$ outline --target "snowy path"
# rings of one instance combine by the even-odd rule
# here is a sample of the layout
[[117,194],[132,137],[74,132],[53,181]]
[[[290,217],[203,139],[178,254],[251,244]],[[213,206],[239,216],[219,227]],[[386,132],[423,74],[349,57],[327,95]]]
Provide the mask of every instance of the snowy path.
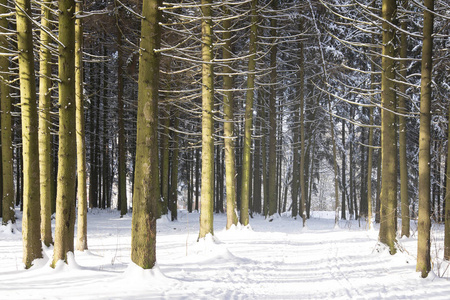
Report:
[[[341,222],[341,229],[333,230],[333,219],[314,218],[309,221],[307,229],[301,230],[301,221],[283,217],[270,222],[258,217],[251,220],[252,230],[243,228],[224,231],[225,216],[215,215],[216,243],[210,241],[196,242],[198,231],[198,214],[180,213],[180,220],[174,223],[161,219],[158,224],[157,250],[158,270],[144,271],[130,265],[130,217],[120,219],[116,212],[96,212],[89,214],[89,253],[75,253],[76,263],[53,270],[45,265],[25,271],[21,266],[21,244],[20,235],[0,231],[0,299],[7,299],[449,299],[450,285],[448,278],[433,277],[423,280],[415,270],[416,238],[402,239],[401,243],[410,254],[400,253],[394,256],[376,251],[377,232],[369,232],[359,228],[356,222]],[[51,256],[51,249],[46,249],[47,254]]]

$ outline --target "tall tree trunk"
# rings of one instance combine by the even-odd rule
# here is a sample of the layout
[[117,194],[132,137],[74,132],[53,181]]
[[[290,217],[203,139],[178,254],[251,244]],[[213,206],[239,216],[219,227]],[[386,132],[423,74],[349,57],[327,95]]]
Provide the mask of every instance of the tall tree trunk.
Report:
[[257,0],[252,0],[251,5],[251,27],[250,31],[249,54],[250,55],[248,65],[247,88],[246,94],[245,113],[244,138],[243,143],[242,181],[241,190],[240,223],[245,226],[249,224],[249,207],[250,189],[251,159],[252,131],[251,133],[253,122],[253,107],[255,88],[255,79],[256,53],[257,49],[256,45],[257,33],[257,25],[258,17],[256,8],[257,4]]
[[[48,247],[52,243],[51,218],[52,213],[51,204],[52,197],[51,182],[53,179],[51,175],[52,170],[51,157],[51,138],[50,131],[51,121],[50,117],[51,101],[51,90],[52,86],[51,77],[51,65],[50,38],[48,34],[42,29],[40,35],[41,42],[40,53],[40,71],[41,75],[39,79],[39,145],[40,193],[41,215],[41,238],[43,243]],[[41,19],[41,26],[50,30],[51,26],[51,13],[49,8],[52,1],[46,0],[41,7],[42,16]]]
[[395,227],[396,219],[396,214],[395,210],[396,204],[396,183],[397,179],[396,164],[396,138],[395,125],[396,119],[393,111],[395,111],[395,83],[392,81],[395,77],[395,63],[393,59],[395,52],[393,41],[395,36],[395,30],[389,24],[395,22],[397,8],[395,0],[383,0],[382,10],[383,24],[382,40],[383,45],[382,50],[382,81],[381,102],[382,106],[381,119],[381,141],[382,153],[381,200],[381,218],[379,236],[380,242],[388,246],[391,254],[396,254],[396,249],[395,245],[396,237]]
[[[118,185],[118,210],[119,208],[121,217],[127,214],[128,210],[127,196],[126,165],[125,133],[124,116],[124,107],[123,96],[124,90],[123,67],[122,32],[119,11],[117,15],[117,30],[118,34],[117,39],[118,55],[117,59],[118,63],[117,70],[117,84],[118,114]],[[116,0],[116,7],[118,6]]]
[[[406,83],[401,83],[399,87],[398,110],[400,112],[399,119],[399,153],[400,175],[400,189],[401,205],[402,227],[401,236],[410,237],[410,215],[408,193],[408,176],[407,169],[406,140],[406,119],[402,114],[407,114],[406,103]],[[407,34],[401,31],[400,44],[400,58],[407,58]],[[406,81],[407,71],[407,66],[405,60],[400,60],[399,64],[401,81]],[[402,19],[401,28],[405,31],[407,30],[407,23],[406,19]],[[407,9],[408,4],[408,0],[403,0],[402,5],[404,9]]]
[[74,250],[73,242],[75,215],[75,203],[76,193],[75,189],[76,175],[76,155],[72,149],[76,149],[76,115],[75,90],[75,1],[71,0],[58,0],[59,16],[59,39],[65,47],[59,46],[59,60],[58,64],[59,78],[59,141],[58,164],[57,201],[55,235],[55,243],[52,266],[54,267],[59,260],[67,261],[67,253]]
[[160,196],[158,153],[158,99],[160,55],[153,50],[160,48],[161,34],[160,23],[161,19],[161,13],[158,8],[162,5],[162,0],[144,1],[142,8],[141,33],[139,66],[137,132],[135,171],[133,201],[131,256],[133,262],[144,269],[150,269],[154,267],[156,260],[156,220],[158,212],[158,203]]
[[[0,202],[2,203],[1,213],[2,219],[2,224],[6,225],[8,222],[15,223],[14,200],[13,163],[12,131],[11,110],[12,106],[11,101],[9,83],[9,58],[6,56],[0,56],[0,68],[1,78],[0,83],[1,135],[1,141],[2,185],[2,198]],[[8,14],[11,10],[7,8],[7,0],[2,0],[0,3],[0,15]],[[0,45],[4,51],[9,48],[7,38],[3,33],[0,36]],[[6,17],[2,17],[0,20],[0,28],[2,32],[8,28],[8,21]],[[50,229],[50,243],[51,241],[51,227]]]
[[32,26],[31,21],[26,17],[32,15],[30,0],[16,0],[17,45],[19,53],[19,68],[20,90],[22,117],[22,136],[23,158],[23,206],[24,210],[22,224],[23,250],[23,261],[26,268],[31,267],[34,259],[38,258],[42,258],[42,251],[40,235],[40,220],[39,165],[38,138],[38,115],[36,103],[36,92],[34,62],[32,35]]
[[422,50],[421,81],[420,122],[419,145],[419,206],[418,229],[418,249],[416,270],[421,273],[422,278],[427,277],[431,268],[430,253],[430,230],[431,226],[430,213],[430,135],[431,113],[431,97],[432,59],[432,45],[434,0],[425,0],[424,3],[427,9],[424,12],[423,45]]
[[[76,18],[75,23],[75,91],[76,113],[76,136],[77,158],[77,196],[78,200],[77,233],[77,238],[76,249],[79,251],[83,251],[88,249],[87,242],[87,188],[86,183],[87,179],[86,170],[86,151],[85,130],[85,126],[83,84],[83,72],[84,72],[82,56],[83,56],[83,35],[82,18]],[[76,13],[80,13],[83,9],[81,1],[76,1]]]
[[203,238],[208,234],[213,234],[213,217],[214,193],[213,189],[214,185],[214,139],[213,134],[214,126],[213,121],[214,97],[214,83],[213,66],[211,62],[213,58],[212,27],[212,19],[211,8],[212,0],[201,0],[202,19],[201,23],[202,31],[202,120],[202,167],[201,198],[200,223],[199,239]]
[[[227,62],[223,69],[224,77],[223,75],[224,101],[223,109],[225,117],[224,130],[224,146],[225,156],[226,188],[227,214],[227,221],[226,228],[228,229],[233,225],[237,225],[238,219],[236,208],[236,180],[235,151],[234,140],[235,136],[234,129],[234,101],[232,89],[233,87],[233,79],[232,75],[231,62]],[[231,24],[230,18],[223,21],[224,32],[223,35],[223,39],[225,42],[223,48],[223,60],[230,60],[232,56],[231,37],[231,32],[229,31]],[[230,14],[228,7],[225,11],[226,16]]]
[[270,75],[269,116],[269,148],[268,165],[269,163],[268,174],[268,213],[269,217],[273,216],[277,211],[277,197],[276,174],[276,147],[277,143],[276,139],[277,129],[277,120],[276,116],[277,112],[276,107],[276,95],[277,73],[277,64],[276,60],[277,56],[277,25],[277,20],[275,17],[275,13],[277,9],[277,4],[278,0],[271,1],[274,14],[270,21],[270,35],[273,40],[272,42],[270,54],[270,66],[271,70]]
[[[261,178],[261,137],[255,138],[255,147],[253,161],[253,194],[252,209],[254,213],[261,214],[261,202],[262,198],[261,189],[262,185]],[[261,124],[260,126],[261,121],[260,110],[258,110],[258,114],[256,118],[255,125],[255,135],[260,136],[261,134]]]

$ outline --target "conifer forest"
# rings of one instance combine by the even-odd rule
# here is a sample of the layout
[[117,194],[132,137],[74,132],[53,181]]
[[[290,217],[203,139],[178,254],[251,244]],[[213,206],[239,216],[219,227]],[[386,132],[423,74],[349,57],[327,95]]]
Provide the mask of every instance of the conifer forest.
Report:
[[450,112],[450,4],[448,0],[9,0],[0,0],[0,196],[0,293],[14,299],[196,299],[337,299],[445,299],[450,291]]

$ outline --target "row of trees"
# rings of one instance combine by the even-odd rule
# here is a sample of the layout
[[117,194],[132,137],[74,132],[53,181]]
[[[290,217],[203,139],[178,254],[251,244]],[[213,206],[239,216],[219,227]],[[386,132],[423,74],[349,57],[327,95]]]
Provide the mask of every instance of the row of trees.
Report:
[[[332,207],[336,212],[336,225],[340,218],[367,218],[370,227],[372,212],[380,226],[380,242],[388,246],[392,255],[396,252],[397,215],[402,217],[401,235],[409,236],[409,217],[419,211],[419,252],[417,269],[426,277],[430,269],[430,225],[432,212],[436,221],[447,220],[444,213],[447,175],[446,141],[449,52],[448,3],[426,0],[425,6],[414,1],[286,1],[190,1],[163,3],[159,1],[93,1],[89,3],[67,1],[31,3],[26,1],[3,2],[1,6],[1,72],[3,223],[14,222],[14,194],[23,202],[24,261],[27,267],[41,254],[40,243],[52,244],[51,215],[56,209],[55,254],[53,264],[74,250],[75,197],[78,203],[77,250],[87,249],[86,226],[86,207],[116,207],[125,215],[129,206],[133,206],[132,237],[132,260],[144,268],[152,268],[155,262],[156,219],[169,212],[172,220],[176,220],[179,192],[185,194],[187,211],[200,210],[200,238],[213,233],[213,212],[227,212],[227,228],[239,223],[246,226],[253,214],[263,214],[269,218],[286,210],[302,218],[304,227],[314,204],[314,194],[323,195],[318,182],[329,176],[334,184],[325,208]],[[132,184],[132,199],[127,199],[127,180]],[[450,240],[446,241],[446,258],[450,257]],[[39,87],[39,104],[36,98],[36,81]],[[14,104],[21,109],[20,119]]]

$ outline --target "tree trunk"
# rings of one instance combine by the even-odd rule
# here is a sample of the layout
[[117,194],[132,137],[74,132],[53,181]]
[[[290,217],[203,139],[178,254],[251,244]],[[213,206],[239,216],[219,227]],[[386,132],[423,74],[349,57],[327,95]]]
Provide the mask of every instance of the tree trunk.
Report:
[[[118,53],[117,84],[118,114],[118,184],[118,209],[120,209],[120,213],[121,217],[127,214],[128,210],[127,195],[127,184],[126,177],[127,173],[126,168],[125,130],[124,119],[124,109],[123,94],[124,90],[123,69],[123,59],[122,40],[121,23],[118,15],[117,23],[118,35],[117,39],[118,43]],[[116,5],[117,7],[117,0]]]
[[175,111],[173,117],[173,126],[174,130],[171,135],[172,137],[172,152],[171,179],[169,198],[169,208],[171,212],[171,221],[177,220],[178,190],[178,175],[179,153],[179,139],[177,129],[178,131],[179,119],[179,115],[178,111]]
[[161,13],[158,8],[163,4],[161,0],[156,1],[144,1],[142,9],[141,31],[140,48],[138,90],[138,106],[136,152],[133,204],[132,227],[131,258],[133,262],[144,269],[150,269],[154,267],[156,260],[156,220],[158,212],[158,204],[160,196],[158,153],[158,99],[160,55],[153,50],[160,48],[161,30],[159,23],[161,19]]
[[200,180],[201,182],[200,173],[200,149],[198,148],[196,149],[195,160],[195,209],[198,213],[199,209],[199,205],[200,187]]
[[396,216],[395,210],[396,204],[396,183],[397,179],[396,164],[396,140],[395,125],[396,119],[393,113],[395,110],[395,83],[392,81],[395,77],[395,63],[393,59],[395,52],[393,42],[395,34],[395,30],[389,24],[395,22],[397,6],[395,0],[383,0],[382,11],[382,16],[384,20],[382,36],[383,40],[382,55],[382,81],[381,102],[382,106],[381,119],[381,136],[382,158],[381,195],[381,218],[379,236],[380,242],[388,246],[391,254],[396,254],[396,249],[395,245],[396,239],[396,234],[395,230]]
[[430,213],[430,135],[431,113],[432,50],[433,18],[434,0],[425,0],[424,3],[427,9],[424,13],[423,44],[422,51],[421,80],[420,122],[419,145],[419,206],[418,229],[418,247],[416,271],[421,273],[422,278],[426,278],[431,268],[430,253],[430,230],[431,226]]
[[[269,116],[269,151],[268,162],[269,166],[268,171],[268,213],[269,217],[273,216],[277,211],[277,197],[276,174],[276,148],[277,142],[276,138],[277,130],[277,124],[276,96],[277,72],[277,64],[276,60],[277,56],[277,39],[276,41],[277,33],[277,20],[274,15],[270,21],[270,34],[273,40],[270,53],[270,66],[271,70],[270,75]],[[272,0],[272,8],[275,12],[277,9],[277,4],[278,0]]]
[[252,0],[251,5],[251,23],[250,36],[248,69],[246,98],[245,111],[245,116],[244,135],[243,146],[242,179],[241,190],[240,223],[245,226],[249,224],[249,219],[250,177],[251,171],[251,149],[252,141],[251,134],[252,136],[253,107],[255,88],[255,79],[256,53],[257,49],[256,45],[257,33],[257,25],[258,17],[256,8],[257,4],[257,0]]
[[[77,158],[77,196],[78,200],[77,237],[76,249],[79,251],[83,251],[88,249],[87,242],[87,211],[86,160],[85,126],[83,84],[83,73],[84,71],[82,58],[83,54],[83,35],[82,18],[76,18],[75,23],[75,91],[76,113],[76,136]],[[82,1],[76,1],[76,13],[82,12]]]
[[[446,166],[447,164],[446,173],[446,184],[445,205],[445,209],[444,213],[445,223],[444,246],[444,259],[450,262],[450,167],[448,167],[450,160],[450,145],[447,143],[447,159]],[[450,141],[450,105],[448,108],[448,119],[449,121],[447,125],[447,140]]]
[[[5,225],[10,222],[15,224],[14,199],[14,193],[13,166],[14,168],[13,159],[11,108],[12,108],[11,101],[9,83],[9,58],[6,56],[0,56],[0,70],[2,78],[0,81],[0,88],[1,130],[1,141],[2,185],[2,198],[0,202],[2,203],[1,212],[2,220],[2,224]],[[0,3],[0,15],[6,14],[11,11],[7,7],[7,0],[2,0]],[[6,35],[0,34],[0,45],[4,51],[9,48]],[[6,17],[2,17],[0,20],[0,28],[2,32],[8,28],[8,21]],[[50,229],[50,243],[51,241],[51,227]]]
[[342,167],[341,165],[342,171],[342,179],[341,177],[342,183],[342,203],[341,218],[346,221],[346,207],[345,203],[346,183],[346,175],[345,173],[346,167],[345,138],[345,122],[343,118],[342,120],[342,145],[343,149],[342,156]]
[[73,232],[75,219],[75,204],[76,192],[75,188],[76,176],[76,163],[77,157],[73,150],[76,149],[76,129],[75,76],[75,1],[71,0],[58,0],[59,16],[59,39],[65,47],[59,46],[59,57],[58,68],[60,81],[59,86],[59,144],[58,161],[57,204],[55,234],[55,243],[52,267],[54,267],[59,260],[67,261],[67,253],[74,248]]
[[162,202],[160,205],[160,212],[162,215],[167,214],[168,210],[169,196],[170,164],[170,160],[169,156],[170,152],[169,148],[170,124],[170,109],[168,104],[167,106],[162,108],[163,117],[161,121],[162,125],[161,144],[161,172],[161,190]]
[[212,27],[212,19],[211,8],[212,0],[201,0],[202,22],[202,58],[203,62],[202,67],[202,170],[200,224],[199,239],[203,238],[208,234],[213,234],[213,217],[214,193],[213,189],[214,185],[214,139],[213,134],[214,126],[213,121],[214,99],[214,83],[213,66],[211,62],[213,58]]
[[[223,68],[223,86],[224,90],[223,107],[225,117],[224,130],[225,169],[226,175],[226,190],[227,212],[227,221],[226,228],[228,229],[233,225],[237,225],[238,221],[236,202],[236,180],[235,151],[234,140],[235,136],[234,129],[234,101],[232,89],[233,87],[233,79],[232,75],[231,62],[228,62]],[[232,58],[231,33],[229,30],[231,23],[230,19],[222,21],[224,29],[223,38],[225,42],[223,48],[223,59],[228,60]],[[229,10],[227,7],[224,14],[229,15]]]
[[26,17],[32,15],[30,0],[16,0],[17,47],[19,52],[19,68],[20,90],[22,117],[22,136],[23,158],[23,208],[24,210],[22,224],[23,250],[23,261],[26,268],[32,267],[33,259],[42,258],[42,251],[40,235],[40,195],[39,174],[38,117],[36,102],[36,92],[35,79],[34,60],[32,36],[32,26],[31,21]]

